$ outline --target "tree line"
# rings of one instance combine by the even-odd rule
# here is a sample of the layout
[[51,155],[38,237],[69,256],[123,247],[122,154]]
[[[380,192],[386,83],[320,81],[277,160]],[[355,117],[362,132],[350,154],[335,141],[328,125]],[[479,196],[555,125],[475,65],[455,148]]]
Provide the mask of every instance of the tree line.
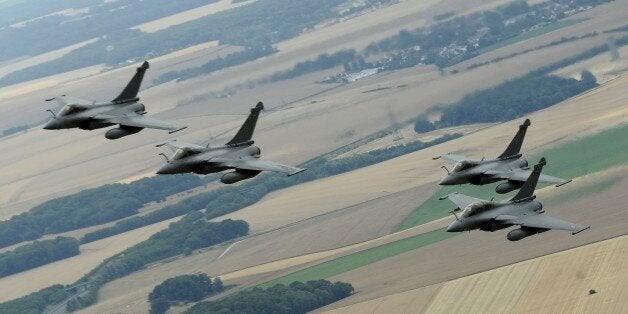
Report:
[[439,128],[468,124],[507,121],[541,109],[546,108],[583,92],[597,85],[595,76],[586,70],[581,76],[581,80],[550,75],[529,75],[504,82],[492,88],[474,92],[465,96],[459,101],[443,108],[440,120],[433,123],[427,120],[426,116],[420,116],[415,123],[415,131],[420,133]]
[[290,79],[314,72],[333,68],[337,66],[346,65],[346,67],[359,59],[355,50],[353,48],[336,52],[330,55],[326,53],[320,55],[315,59],[297,63],[292,69],[275,73],[269,77],[262,80],[260,83],[266,83]]
[[163,200],[168,196],[202,185],[203,181],[198,176],[192,175],[185,175],[181,176],[158,176],[150,178],[146,178],[127,184],[109,184],[96,188],[85,190],[75,194],[51,200],[39,205],[24,213],[14,216],[8,220],[0,221],[0,248],[25,241],[34,240],[44,235],[64,232],[86,227],[102,224],[137,214],[139,209],[146,203]]
[[300,282],[294,282],[287,286],[282,284],[276,285],[267,289],[255,288],[239,292],[233,295],[228,296],[215,301],[198,303],[184,313],[190,314],[201,313],[249,313],[253,314],[262,313],[306,313],[350,296],[354,289],[350,283],[338,282],[332,283],[326,280],[316,280],[304,283]]
[[197,302],[207,297],[224,291],[224,287],[222,282],[219,277],[212,279],[204,273],[194,275],[183,275],[170,278],[155,287],[149,295],[148,298],[151,306],[150,313],[155,314],[164,314],[171,306],[181,302],[185,303],[190,302]]
[[79,243],[75,238],[61,237],[54,238],[56,239],[41,241],[36,241],[30,244],[21,246],[12,251],[0,253],[0,278],[34,268],[63,259],[74,256],[79,255]]
[[0,313],[38,314],[42,313],[48,306],[61,303],[70,296],[63,285],[54,285],[17,299],[8,302],[0,303]]
[[73,304],[72,310],[85,307],[96,301],[98,291],[102,285],[113,280],[120,278],[143,268],[147,265],[161,260],[183,254],[190,254],[194,250],[208,247],[243,236],[248,235],[249,225],[243,220],[226,220],[219,222],[208,222],[201,212],[195,211],[188,214],[178,222],[171,223],[168,228],[155,234],[148,239],[106,260],[76,283],[90,282],[89,293],[79,298]]

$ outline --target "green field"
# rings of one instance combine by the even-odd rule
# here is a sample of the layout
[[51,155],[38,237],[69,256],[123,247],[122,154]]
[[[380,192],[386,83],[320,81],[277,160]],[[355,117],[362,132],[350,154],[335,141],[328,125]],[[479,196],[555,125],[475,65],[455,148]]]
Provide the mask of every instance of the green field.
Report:
[[483,54],[515,43],[539,36],[556,30],[574,25],[582,22],[588,20],[585,18],[576,19],[564,20],[556,22],[534,30],[526,32],[514,37],[507,39],[486,47],[477,50],[478,54]]
[[265,283],[259,286],[265,288],[273,286],[277,284],[289,284],[295,281],[306,282],[310,280],[325,279],[372,263],[434,243],[457,235],[457,233],[448,233],[443,229],[433,231],[407,238],[355,253],[304,269],[280,278]]
[[[574,178],[628,163],[628,124],[626,124],[591,136],[575,140],[550,149],[543,152],[527,155],[528,162],[532,165],[540,159],[541,155],[547,159],[547,165],[542,172],[555,176],[566,178]],[[494,190],[495,184],[481,186],[473,186],[469,185],[444,187],[422,204],[413,212],[402,221],[397,230],[401,231],[416,226],[447,216],[455,206],[451,202],[438,200],[439,197],[456,191],[460,193],[483,199],[489,199],[494,196],[496,200],[502,200],[511,197],[515,192],[503,195],[496,194]],[[570,185],[565,185],[563,189],[568,189]]]

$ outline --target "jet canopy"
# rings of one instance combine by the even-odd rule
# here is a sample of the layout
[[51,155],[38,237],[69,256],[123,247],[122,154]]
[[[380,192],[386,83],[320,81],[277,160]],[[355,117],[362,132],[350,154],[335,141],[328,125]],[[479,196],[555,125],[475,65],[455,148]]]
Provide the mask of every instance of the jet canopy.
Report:
[[68,104],[63,107],[58,114],[58,116],[66,116],[77,113],[88,109],[83,106],[76,104]]
[[470,204],[466,207],[464,209],[462,215],[464,218],[472,216],[493,208],[493,204],[491,202],[483,201],[482,202],[478,202]]
[[477,166],[477,164],[478,163],[469,161],[463,160],[456,163],[452,170],[452,172],[458,172],[462,171],[471,167]]
[[176,150],[171,159],[173,160],[177,160],[185,158],[189,156],[195,155],[201,152],[200,150],[191,148],[183,147],[176,149]]

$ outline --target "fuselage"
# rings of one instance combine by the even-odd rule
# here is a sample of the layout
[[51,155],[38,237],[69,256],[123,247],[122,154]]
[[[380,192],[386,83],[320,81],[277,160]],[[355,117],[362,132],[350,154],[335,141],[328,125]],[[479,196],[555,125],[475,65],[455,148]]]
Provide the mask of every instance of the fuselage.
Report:
[[514,202],[510,201],[500,202],[491,202],[487,201],[475,203],[468,206],[464,209],[457,219],[450,223],[446,230],[449,232],[457,232],[468,231],[478,229],[485,231],[493,231],[509,227],[514,225],[495,220],[496,216],[505,215],[518,217],[521,216],[535,214],[539,214],[543,212],[543,208],[540,202],[532,200],[521,202]]
[[[221,146],[202,148],[189,148],[191,149],[182,148],[178,149],[165,165],[162,166],[157,172],[157,174],[172,174],[185,173],[208,174],[231,169],[231,167],[225,167],[221,165],[220,160],[231,159],[254,158],[259,158],[261,154],[261,150],[256,145],[249,145],[247,146]],[[218,160],[212,165],[212,159]]]
[[129,103],[117,104],[112,102],[96,103],[90,105],[78,104],[69,104],[63,107],[54,118],[44,125],[44,129],[50,130],[63,129],[78,128],[86,130],[92,130],[111,126],[115,124],[104,122],[98,119],[94,118],[94,116],[101,114],[114,116],[132,112],[141,113],[145,113],[145,106],[141,103],[134,101]]
[[496,177],[486,172],[491,170],[502,171],[509,171],[517,169],[525,169],[528,165],[527,161],[521,157],[509,159],[499,159],[478,161],[466,160],[458,162],[448,174],[440,180],[439,185],[457,185],[464,184],[483,185],[505,180]]

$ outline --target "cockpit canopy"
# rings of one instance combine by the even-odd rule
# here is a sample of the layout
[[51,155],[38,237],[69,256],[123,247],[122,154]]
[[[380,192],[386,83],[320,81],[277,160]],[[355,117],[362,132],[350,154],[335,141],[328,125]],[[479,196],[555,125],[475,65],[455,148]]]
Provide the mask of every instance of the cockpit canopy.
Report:
[[471,167],[477,166],[477,164],[478,163],[474,162],[464,160],[456,163],[452,170],[452,172],[459,172],[467,169]]
[[194,149],[186,148],[178,148],[175,152],[171,159],[173,160],[177,160],[182,159],[199,153],[201,152]]
[[471,204],[464,208],[462,215],[464,218],[472,216],[493,208],[495,206],[490,202],[477,202]]
[[83,106],[75,104],[68,104],[63,107],[58,114],[58,116],[66,116],[80,112],[86,110],[87,108]]

